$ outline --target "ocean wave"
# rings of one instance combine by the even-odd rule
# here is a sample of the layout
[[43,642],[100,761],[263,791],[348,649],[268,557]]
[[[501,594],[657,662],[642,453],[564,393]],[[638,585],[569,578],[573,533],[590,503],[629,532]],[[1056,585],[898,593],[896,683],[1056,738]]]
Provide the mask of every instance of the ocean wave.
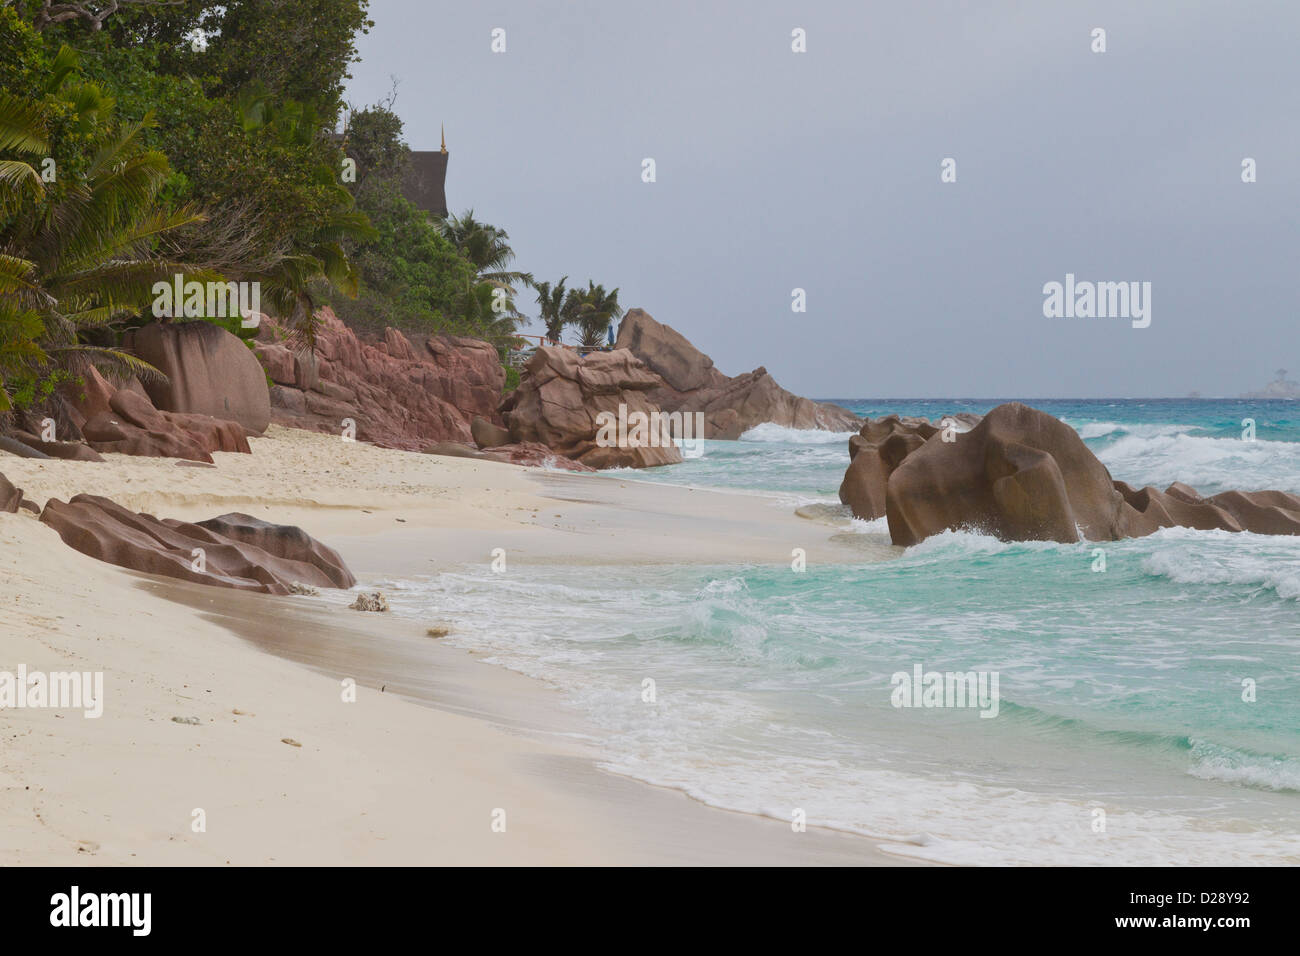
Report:
[[1300,443],[1259,440],[1254,441],[1176,434],[1151,437],[1127,434],[1096,453],[1114,477],[1137,487],[1149,485],[1162,489],[1177,481],[1190,485],[1203,494],[1212,494],[1229,489],[1250,490],[1273,489],[1300,493]]
[[907,548],[905,559],[927,558],[960,559],[971,556],[1004,553],[1030,553],[1098,546],[1096,542],[1063,543],[1051,541],[1004,541],[992,535],[973,529],[945,530]]
[[1075,426],[1081,438],[1085,440],[1100,438],[1116,434],[1146,438],[1170,436],[1201,430],[1200,426],[1176,424],[1148,424],[1105,422],[1089,422]]
[[1191,750],[1194,763],[1188,773],[1201,779],[1225,782],[1254,789],[1288,792],[1300,792],[1300,763],[1292,759],[1259,754],[1221,746],[1204,740],[1192,740]]
[[766,422],[749,429],[740,436],[740,441],[749,442],[778,442],[792,444],[844,444],[855,432],[834,432],[817,429],[797,429]]
[[1286,600],[1300,600],[1300,538],[1292,536],[1270,536],[1241,532],[1168,528],[1142,540],[1142,546],[1156,549],[1141,562],[1142,569],[1149,574],[1177,584],[1194,585],[1225,585],[1247,591],[1267,590]]

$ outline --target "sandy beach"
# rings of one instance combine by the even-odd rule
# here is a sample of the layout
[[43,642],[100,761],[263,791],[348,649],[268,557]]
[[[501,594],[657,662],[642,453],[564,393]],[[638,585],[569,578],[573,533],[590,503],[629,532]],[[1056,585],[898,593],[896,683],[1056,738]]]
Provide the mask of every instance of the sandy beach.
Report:
[[[682,795],[598,770],[592,729],[562,707],[554,690],[427,636],[428,622],[347,610],[319,598],[248,594],[132,573],[82,556],[29,515],[0,515],[0,564],[6,584],[0,626],[6,669],[104,671],[104,714],[97,719],[45,709],[6,709],[0,715],[5,746],[0,859],[7,864],[855,864],[904,862],[863,837],[712,809]],[[38,503],[83,492],[105,495],[134,510],[192,521],[234,510],[301,526],[339,551],[365,584],[490,559],[502,547],[511,562],[674,562],[789,563],[792,548],[804,548],[809,562],[880,560],[891,549],[795,514],[789,504],[754,495],[727,494],[380,449],[317,434],[273,427],[249,455],[217,454],[215,467],[112,455],[102,464],[3,458],[3,472]],[[355,702],[343,701],[348,677],[356,682]]]

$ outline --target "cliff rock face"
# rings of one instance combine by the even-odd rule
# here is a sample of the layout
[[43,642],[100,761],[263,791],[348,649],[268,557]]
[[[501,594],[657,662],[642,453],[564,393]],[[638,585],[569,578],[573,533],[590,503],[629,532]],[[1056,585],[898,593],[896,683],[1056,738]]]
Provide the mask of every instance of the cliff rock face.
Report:
[[[682,454],[661,427],[651,436],[649,425],[661,410],[645,397],[647,392],[658,387],[662,380],[626,349],[580,355],[572,350],[555,347],[540,347],[524,367],[519,386],[500,407],[512,444],[541,443],[561,455],[592,468],[645,467],[681,462]],[[632,426],[619,435],[616,429],[601,434],[602,423],[620,419]],[[639,421],[648,424],[643,436],[632,430]]]
[[274,385],[271,391],[272,420],[279,424],[341,435],[345,418],[354,421],[357,439],[386,447],[418,451],[437,441],[470,442],[470,423],[476,416],[499,425],[498,409],[506,374],[492,345],[473,339],[451,336],[431,337],[419,348],[399,330],[387,329],[381,342],[364,343],[327,308],[319,316],[322,322],[315,357],[297,354],[280,341],[283,331],[264,319],[255,349]]
[[647,393],[648,400],[667,412],[704,413],[704,438],[735,439],[754,426],[767,422],[792,428],[851,432],[861,426],[861,419],[841,407],[796,396],[778,385],[764,367],[731,378],[714,367],[712,359],[696,348],[676,330],[658,322],[641,309],[631,309],[621,320],[616,348],[628,350],[659,378],[659,384]]
[[[356,581],[338,554],[297,527],[274,525],[244,514],[232,513],[195,524],[134,513],[106,498],[81,493],[66,503],[51,498],[39,519],[54,529],[69,546],[96,559],[130,569],[217,586],[282,595],[293,593],[293,584],[335,588],[350,588]],[[201,560],[194,551],[201,548]]]

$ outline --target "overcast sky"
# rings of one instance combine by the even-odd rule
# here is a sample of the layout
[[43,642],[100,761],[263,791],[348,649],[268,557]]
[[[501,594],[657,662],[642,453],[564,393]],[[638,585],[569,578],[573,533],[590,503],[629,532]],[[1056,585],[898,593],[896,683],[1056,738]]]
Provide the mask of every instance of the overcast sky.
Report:
[[[767,2],[515,0],[472,4],[417,0],[371,0],[375,29],[363,39],[347,98],[357,106],[377,102],[399,76],[398,112],[414,149],[436,149],[444,122],[450,154],[447,202],[508,230],[521,267],[543,279],[596,280],[687,336],[730,375],[764,364],[790,390],[815,397],[1094,397],[1231,395],[1262,386],[1279,366],[1300,371],[1300,4],[1293,0],[1021,2]],[[1151,324],[1140,330],[1123,318],[1045,318],[1043,286],[1068,274],[1080,280],[1151,282]],[[957,182],[940,182],[941,160],[955,159]],[[794,288],[806,289],[807,313],[790,310]],[[791,52],[793,29],[806,30],[807,53]],[[1245,157],[1256,160],[1258,182],[1241,182]],[[505,29],[506,53],[491,52],[493,28]],[[655,159],[657,182],[642,183],[642,160]],[[1106,29],[1106,53],[1091,52],[1096,27]]]

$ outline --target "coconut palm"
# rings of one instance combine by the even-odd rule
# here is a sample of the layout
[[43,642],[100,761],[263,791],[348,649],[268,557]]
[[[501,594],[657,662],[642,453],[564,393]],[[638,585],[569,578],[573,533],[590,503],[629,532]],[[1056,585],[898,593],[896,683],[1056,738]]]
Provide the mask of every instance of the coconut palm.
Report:
[[513,301],[501,287],[485,281],[473,281],[468,284],[455,303],[456,309],[467,329],[473,330],[473,334],[486,340],[501,348],[512,343],[521,317]]
[[472,209],[441,221],[440,228],[444,237],[448,239],[463,257],[476,268],[479,280],[503,288],[512,296],[516,293],[516,284],[533,285],[531,274],[507,269],[516,256],[508,243],[509,236],[504,230],[476,220]]
[[534,282],[541,319],[544,324],[546,337],[549,341],[558,342],[566,321],[562,311],[565,304],[567,276],[563,276],[553,287],[549,282]]
[[122,128],[112,122],[112,101],[87,82],[65,92],[58,105],[72,112],[72,118],[88,135],[90,147],[85,165],[74,174],[61,174],[49,187],[27,159],[49,154],[47,126],[52,106],[0,91],[0,411],[11,409],[15,393],[26,404],[39,395],[37,389],[59,369],[76,371],[88,362],[147,378],[161,375],[151,366],[117,349],[84,343],[81,334],[146,310],[153,298],[153,285],[180,275],[207,279],[207,275],[156,253],[159,239],[203,218],[194,208],[155,209],[155,199],[170,171],[165,156],[141,145],[142,134],[153,122],[151,117]]
[[589,280],[588,288],[570,290],[563,309],[567,323],[579,327],[579,346],[586,348],[596,348],[603,344],[612,321],[622,316],[623,310],[619,304],[617,288],[607,293],[602,286]]

